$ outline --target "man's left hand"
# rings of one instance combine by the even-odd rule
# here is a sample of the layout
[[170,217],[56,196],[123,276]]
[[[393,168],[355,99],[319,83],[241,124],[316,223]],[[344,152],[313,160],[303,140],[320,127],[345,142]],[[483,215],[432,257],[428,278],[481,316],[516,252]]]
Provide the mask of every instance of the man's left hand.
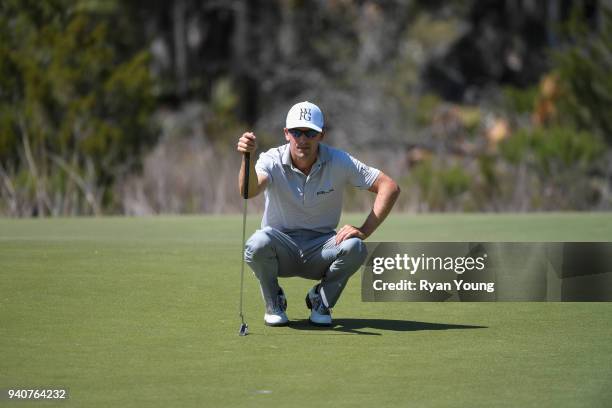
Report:
[[336,245],[338,245],[345,240],[349,238],[355,237],[359,238],[363,240],[367,238],[366,234],[359,229],[351,225],[345,225],[336,233]]

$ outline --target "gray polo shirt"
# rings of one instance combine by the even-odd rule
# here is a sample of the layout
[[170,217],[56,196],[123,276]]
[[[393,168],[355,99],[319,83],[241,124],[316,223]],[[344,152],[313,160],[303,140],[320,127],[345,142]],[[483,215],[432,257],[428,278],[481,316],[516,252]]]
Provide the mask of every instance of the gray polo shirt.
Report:
[[309,175],[305,175],[291,163],[289,144],[270,149],[260,155],[255,167],[257,173],[267,175],[268,183],[265,192],[265,208],[261,227],[271,226],[284,232],[299,229],[305,229],[325,233],[333,231],[339,223],[342,207],[344,186],[350,185],[359,189],[369,189],[379,175],[379,170],[365,165],[345,152],[320,143],[317,161],[313,165]]

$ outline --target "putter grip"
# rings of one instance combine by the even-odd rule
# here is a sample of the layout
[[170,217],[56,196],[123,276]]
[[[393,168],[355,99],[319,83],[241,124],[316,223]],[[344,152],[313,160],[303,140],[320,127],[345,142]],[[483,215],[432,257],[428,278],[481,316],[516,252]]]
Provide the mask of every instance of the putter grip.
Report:
[[250,171],[250,154],[251,153],[247,152],[243,155],[245,155],[245,170],[243,184],[243,198],[246,199],[248,198],[248,190]]

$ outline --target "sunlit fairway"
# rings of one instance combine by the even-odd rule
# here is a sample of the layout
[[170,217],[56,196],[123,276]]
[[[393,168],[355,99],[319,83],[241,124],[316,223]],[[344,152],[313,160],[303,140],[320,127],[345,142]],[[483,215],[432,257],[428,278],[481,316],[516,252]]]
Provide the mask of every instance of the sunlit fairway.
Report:
[[[263,306],[255,277],[248,271],[245,281],[245,312],[251,335],[237,337],[241,231],[241,216],[204,217],[82,218],[38,220],[0,220],[0,388],[68,387],[70,400],[45,406],[116,407],[223,407],[227,406],[338,407],[374,406],[559,407],[612,407],[612,303],[361,303],[359,277],[354,277],[334,311],[335,328],[314,330],[308,324],[303,298],[311,283],[297,278],[280,280],[288,296],[290,327],[268,328],[263,325]],[[612,241],[612,214],[532,214],[528,215],[394,215],[370,238],[375,241]],[[255,231],[260,218],[250,214],[247,231]],[[365,215],[350,215],[343,222],[360,223]],[[30,406],[0,400],[6,406]]]

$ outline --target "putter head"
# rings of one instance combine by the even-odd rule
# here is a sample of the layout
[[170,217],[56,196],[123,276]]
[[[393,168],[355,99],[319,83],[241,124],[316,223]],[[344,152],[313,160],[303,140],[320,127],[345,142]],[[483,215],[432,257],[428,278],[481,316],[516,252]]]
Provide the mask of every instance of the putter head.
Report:
[[239,332],[239,336],[245,336],[249,334],[248,328],[248,324],[244,323],[243,322],[240,326]]

